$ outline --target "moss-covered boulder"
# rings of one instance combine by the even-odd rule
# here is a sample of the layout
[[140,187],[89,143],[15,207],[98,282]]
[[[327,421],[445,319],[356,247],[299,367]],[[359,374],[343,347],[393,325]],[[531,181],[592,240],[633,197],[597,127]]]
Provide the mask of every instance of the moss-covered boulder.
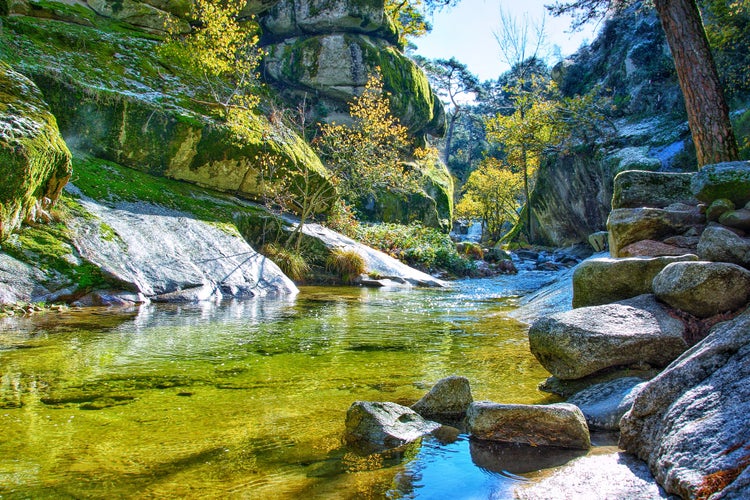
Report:
[[432,90],[425,74],[409,59],[388,41],[375,37],[351,33],[335,33],[316,36],[294,37],[269,45],[265,65],[266,75],[283,87],[298,89],[326,99],[330,111],[345,110],[350,99],[362,92],[369,76],[380,68],[385,90],[390,92],[392,113],[415,135],[423,134],[442,135],[445,130],[445,117],[438,99]]
[[732,201],[736,206],[741,207],[750,201],[750,162],[746,161],[728,162],[704,166],[693,178],[691,184],[694,195],[701,201],[710,203],[718,199],[727,199]]
[[189,13],[190,5],[189,1],[172,0],[156,1],[119,0],[115,1],[107,0],[87,0],[87,4],[96,12],[103,16],[119,20],[152,32],[163,33],[170,26],[176,26],[182,32],[188,32],[191,28],[185,19],[180,19],[177,15],[184,17]]
[[4,239],[25,220],[32,221],[43,215],[56,201],[72,173],[71,156],[59,132],[55,118],[50,112],[38,88],[28,79],[0,61],[0,180],[0,242]]

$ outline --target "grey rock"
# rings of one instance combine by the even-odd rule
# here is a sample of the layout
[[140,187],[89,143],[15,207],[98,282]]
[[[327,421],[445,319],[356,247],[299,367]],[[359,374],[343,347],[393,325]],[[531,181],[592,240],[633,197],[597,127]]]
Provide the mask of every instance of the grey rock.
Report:
[[632,243],[643,240],[659,240],[672,236],[683,235],[692,228],[701,227],[705,222],[705,216],[695,207],[672,207],[668,208],[625,208],[612,210],[607,221],[607,228],[609,232],[609,244],[610,252],[613,257],[619,257],[622,248]]
[[685,353],[645,386],[635,399],[632,409],[621,420],[620,447],[646,461],[658,481],[667,491],[685,498],[696,498],[697,492],[707,475],[739,468],[745,470],[720,492],[714,494],[711,498],[730,498],[737,499],[750,497],[750,481],[748,475],[747,462],[750,455],[750,427],[747,422],[750,408],[750,310],[735,319],[716,325],[709,336]]
[[346,417],[344,441],[349,445],[360,449],[369,451],[384,450],[401,446],[439,429],[442,425],[425,419],[411,409],[407,407],[390,402],[374,402],[356,401],[348,409]]
[[644,294],[652,293],[652,283],[655,276],[667,265],[674,262],[699,260],[696,255],[687,254],[682,256],[636,257],[615,259],[611,258],[603,258],[589,259],[581,263],[575,270],[573,276],[573,295],[572,304],[574,308],[606,304],[630,298]]
[[591,245],[595,252],[600,252],[606,250],[608,247],[608,231],[599,231],[588,235],[588,241],[590,245]]
[[539,319],[532,324],[528,334],[531,352],[550,373],[561,379],[578,379],[610,367],[646,363],[656,366],[666,366],[688,348],[683,336],[685,327],[682,322],[670,316],[664,307],[658,303],[652,295],[644,295],[612,304],[579,308]]
[[486,401],[471,403],[467,412],[467,424],[470,434],[479,439],[515,443],[529,444],[535,446],[550,446],[577,449],[588,449],[591,445],[589,432],[584,416],[576,406],[564,403],[545,405],[502,404]]
[[614,179],[614,189],[612,203],[612,209],[647,207],[662,208],[677,202],[689,204],[698,204],[691,190],[692,173],[656,172],[641,170],[627,170],[616,175]]
[[647,465],[631,455],[624,453],[608,453],[606,454],[593,454],[575,459],[538,481],[520,483],[514,492],[514,498],[526,500],[546,500],[599,499],[603,500],[630,499],[652,500],[663,499],[675,499],[657,484]]
[[454,418],[464,416],[468,407],[473,401],[469,380],[465,377],[457,376],[450,376],[440,380],[433,386],[431,390],[411,407],[415,411],[421,415],[428,418],[436,418],[441,417]]
[[654,293],[658,299],[674,307],[703,318],[729,311],[733,311],[745,306],[750,298],[750,271],[735,264],[720,262],[697,261],[695,262],[677,262],[666,266],[653,280]]
[[124,0],[117,2],[112,2],[104,0],[87,0],[88,6],[98,14],[107,17],[119,20],[144,29],[148,31],[159,33],[165,33],[168,26],[175,26],[180,33],[188,33],[190,30],[190,26],[186,20],[180,19],[169,13],[153,6],[146,2],[142,2],[134,0]]
[[750,161],[736,161],[703,166],[694,176],[691,182],[692,191],[698,200],[708,203],[718,199],[729,199],[737,206],[743,206],[750,201]]
[[719,217],[718,222],[723,225],[726,226],[744,231],[750,231],[750,210],[744,209],[739,209],[725,212]]
[[621,418],[630,408],[636,396],[645,383],[643,379],[635,377],[625,377],[608,382],[594,385],[576,394],[567,400],[568,403],[578,406],[583,413],[590,428],[614,431],[619,430],[619,422]]
[[706,210],[706,216],[708,221],[718,221],[721,216],[725,213],[729,211],[735,210],[735,204],[731,200],[725,199],[717,199],[710,203]]
[[726,228],[718,225],[709,225],[701,235],[697,248],[697,253],[702,260],[733,263],[742,266],[746,268],[750,268],[750,238],[745,238]]
[[38,300],[42,296],[49,294],[51,292],[39,284],[45,281],[46,275],[39,270],[4,253],[0,252],[0,305],[11,304],[19,302],[33,302]]

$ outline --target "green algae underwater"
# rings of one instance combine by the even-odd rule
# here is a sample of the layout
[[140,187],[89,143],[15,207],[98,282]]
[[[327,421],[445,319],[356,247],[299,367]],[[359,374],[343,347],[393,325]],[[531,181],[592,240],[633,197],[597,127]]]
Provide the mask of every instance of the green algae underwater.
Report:
[[529,353],[525,325],[507,317],[517,297],[536,288],[552,275],[458,281],[449,290],[380,290],[349,287],[304,287],[296,297],[266,298],[223,304],[141,306],[130,311],[94,309],[48,314],[0,321],[0,498],[440,498],[501,497],[520,477],[479,465],[466,435],[450,445],[429,438],[388,454],[360,455],[341,444],[347,408],[356,400],[392,401],[408,405],[416,401],[440,378],[456,374],[470,378],[474,399],[513,403],[539,403],[553,401],[536,386],[549,375]]

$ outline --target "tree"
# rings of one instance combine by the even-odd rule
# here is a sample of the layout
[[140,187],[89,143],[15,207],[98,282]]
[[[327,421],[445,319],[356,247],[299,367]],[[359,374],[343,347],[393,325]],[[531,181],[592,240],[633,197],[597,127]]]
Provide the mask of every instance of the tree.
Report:
[[425,70],[430,81],[439,96],[446,100],[449,107],[448,116],[448,127],[445,140],[443,159],[444,163],[448,166],[450,157],[452,144],[457,121],[462,114],[465,106],[463,99],[469,98],[478,92],[479,84],[478,78],[468,70],[467,66],[454,58],[449,59],[439,59],[432,61],[423,59],[419,61]]
[[489,239],[495,241],[501,238],[504,226],[508,224],[514,225],[518,220],[518,210],[522,193],[522,180],[519,173],[513,172],[508,166],[493,158],[486,158],[475,171],[471,173],[464,187],[464,195],[456,207],[456,213],[458,217],[468,219],[478,219],[482,221],[483,234]]
[[[526,224],[527,230],[531,232],[531,209],[528,205],[535,175],[543,154],[550,146],[558,144],[562,138],[562,130],[559,118],[555,84],[551,81],[544,82],[533,76],[530,81],[519,80],[515,85],[505,88],[511,96],[513,109],[511,113],[499,113],[485,122],[488,139],[502,145],[506,155],[507,164],[520,173],[523,181],[523,193],[527,206],[527,217]],[[529,233],[529,238],[533,240],[533,235]]]
[[[696,0],[653,0],[654,5],[658,14],[673,57],[678,78],[685,102],[690,129],[696,149],[699,166],[726,161],[739,160],[738,148],[729,117],[729,111]],[[575,13],[578,26],[600,15],[608,8],[621,8],[633,0],[577,0],[569,3],[556,3],[549,7],[554,15]]]
[[403,42],[407,38],[421,36],[431,31],[432,27],[426,20],[426,16],[437,10],[457,4],[461,0],[385,0],[385,12],[391,18],[398,29],[400,38]]

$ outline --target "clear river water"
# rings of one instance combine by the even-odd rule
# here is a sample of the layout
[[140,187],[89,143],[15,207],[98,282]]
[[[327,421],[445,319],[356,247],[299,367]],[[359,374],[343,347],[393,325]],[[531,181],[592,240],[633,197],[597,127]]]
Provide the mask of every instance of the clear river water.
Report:
[[0,320],[0,498],[455,498],[502,498],[544,459],[533,455],[506,454],[506,450],[489,448],[464,436],[445,445],[430,437],[391,454],[361,456],[340,443],[347,409],[356,400],[385,401],[413,404],[440,378],[456,374],[470,378],[474,399],[513,403],[541,403],[555,401],[536,387],[548,374],[529,353],[525,325],[507,316],[521,296],[555,278],[550,273],[526,272],[520,275],[454,282],[450,289],[381,290],[350,287],[303,287],[297,297],[260,299],[217,305],[147,305],[129,311],[96,309],[41,314],[29,318]]

